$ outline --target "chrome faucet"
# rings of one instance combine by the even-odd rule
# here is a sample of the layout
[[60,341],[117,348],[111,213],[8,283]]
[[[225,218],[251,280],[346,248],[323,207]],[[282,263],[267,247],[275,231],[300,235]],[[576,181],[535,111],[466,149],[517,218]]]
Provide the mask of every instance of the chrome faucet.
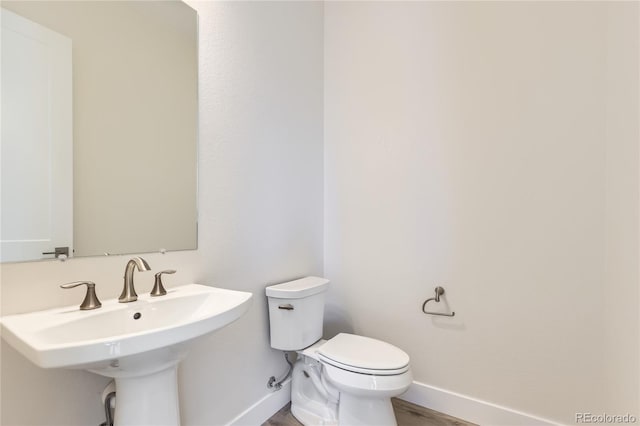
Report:
[[134,271],[136,267],[140,271],[149,271],[150,269],[149,265],[143,258],[139,257],[134,257],[129,260],[126,266],[124,276],[124,287],[122,292],[118,300],[120,303],[124,303],[136,301],[138,297],[135,291],[133,279]]

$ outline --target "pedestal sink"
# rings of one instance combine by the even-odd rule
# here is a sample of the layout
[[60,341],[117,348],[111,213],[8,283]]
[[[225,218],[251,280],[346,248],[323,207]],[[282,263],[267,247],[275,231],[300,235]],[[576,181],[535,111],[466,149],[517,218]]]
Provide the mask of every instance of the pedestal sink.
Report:
[[177,389],[177,364],[186,356],[190,340],[224,327],[237,319],[247,311],[252,297],[251,293],[222,289],[196,284],[190,284],[171,289],[164,297],[140,296],[136,302],[120,303],[115,299],[103,302],[102,308],[82,312],[75,306],[2,317],[0,321],[3,338],[30,361],[42,368],[59,368],[84,369],[104,376],[116,378],[117,405],[114,422],[116,426],[165,425],[180,425]]

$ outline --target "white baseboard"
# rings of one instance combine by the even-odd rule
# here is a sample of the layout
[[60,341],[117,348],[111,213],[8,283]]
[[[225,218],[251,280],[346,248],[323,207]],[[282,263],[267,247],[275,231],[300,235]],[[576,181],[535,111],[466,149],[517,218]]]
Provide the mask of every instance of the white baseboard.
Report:
[[553,421],[467,396],[418,382],[414,381],[409,390],[398,398],[400,399],[474,423],[481,425],[494,426],[557,426],[562,424]]
[[282,388],[278,391],[272,392],[266,395],[250,407],[228,423],[226,426],[255,426],[260,425],[266,421],[291,400],[291,379],[287,379],[283,384]]

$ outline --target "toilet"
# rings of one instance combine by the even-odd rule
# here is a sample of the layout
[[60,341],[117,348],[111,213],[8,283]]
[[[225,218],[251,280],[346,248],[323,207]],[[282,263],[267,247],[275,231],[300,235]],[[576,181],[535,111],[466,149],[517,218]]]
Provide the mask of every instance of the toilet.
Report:
[[341,333],[328,340],[322,340],[325,293],[328,288],[329,280],[317,277],[307,277],[293,281],[266,287],[269,309],[271,345],[274,349],[297,352],[298,357],[293,367],[291,393],[291,412],[304,426],[392,426],[397,425],[391,402],[392,397],[398,396],[407,390],[412,382],[412,376],[409,364],[409,356],[402,350],[386,342],[358,335]]

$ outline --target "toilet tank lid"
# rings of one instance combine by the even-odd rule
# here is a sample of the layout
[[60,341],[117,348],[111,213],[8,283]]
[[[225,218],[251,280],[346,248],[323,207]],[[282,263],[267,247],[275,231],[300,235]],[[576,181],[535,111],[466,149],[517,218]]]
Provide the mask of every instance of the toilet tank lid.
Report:
[[326,291],[327,288],[330,281],[324,278],[311,276],[292,281],[270,286],[266,288],[266,295],[269,297],[288,299],[292,299],[303,298]]

